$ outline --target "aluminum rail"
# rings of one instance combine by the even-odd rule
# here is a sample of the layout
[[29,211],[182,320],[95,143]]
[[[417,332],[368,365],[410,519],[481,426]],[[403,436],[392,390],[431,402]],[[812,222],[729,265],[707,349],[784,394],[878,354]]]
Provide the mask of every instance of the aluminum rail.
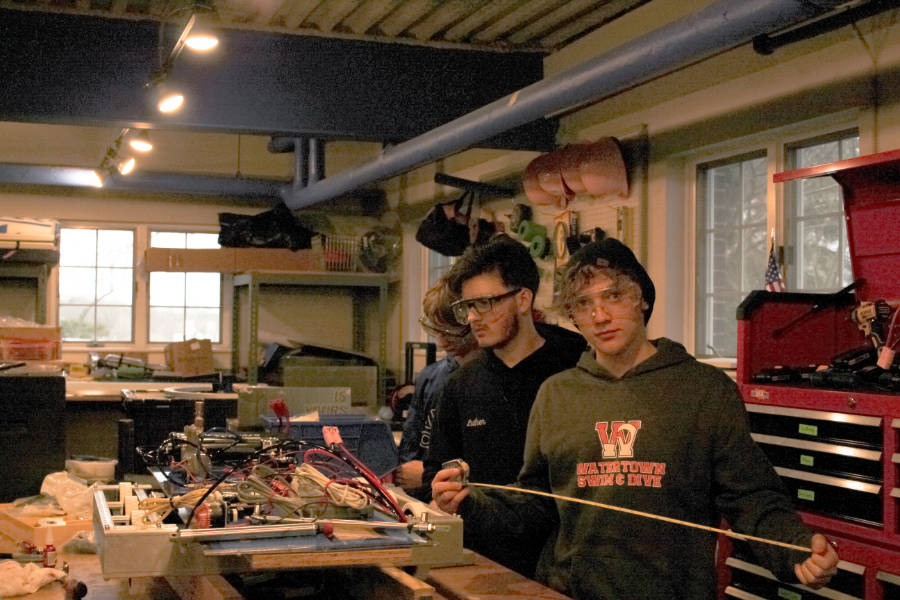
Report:
[[298,209],[339,196],[370,183],[396,175],[471,147],[490,137],[562,110],[570,110],[613,94],[688,64],[750,41],[756,36],[796,24],[845,3],[840,0],[721,0],[691,15],[629,42],[569,70],[544,79],[421,135],[387,149],[376,159],[358,167],[301,188],[291,185],[282,186],[280,194],[288,208]]

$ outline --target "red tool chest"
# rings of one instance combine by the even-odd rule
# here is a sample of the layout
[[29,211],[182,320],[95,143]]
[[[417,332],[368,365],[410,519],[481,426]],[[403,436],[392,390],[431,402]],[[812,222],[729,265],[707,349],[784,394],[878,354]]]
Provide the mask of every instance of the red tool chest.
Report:
[[[887,371],[870,365],[878,358],[872,341],[857,323],[863,322],[880,329],[881,338],[890,337],[890,321],[867,320],[861,303],[878,305],[885,310],[900,311],[900,150],[775,174],[774,183],[828,176],[836,180],[842,190],[854,284],[835,294],[753,291],[738,308],[737,380],[749,415],[753,436],[769,457],[788,488],[805,523],[836,541],[841,561],[839,572],[824,593],[776,582],[769,573],[738,552],[719,563],[723,598],[854,598],[876,600],[900,598],[900,395],[898,358]],[[900,336],[900,317],[893,333]]]

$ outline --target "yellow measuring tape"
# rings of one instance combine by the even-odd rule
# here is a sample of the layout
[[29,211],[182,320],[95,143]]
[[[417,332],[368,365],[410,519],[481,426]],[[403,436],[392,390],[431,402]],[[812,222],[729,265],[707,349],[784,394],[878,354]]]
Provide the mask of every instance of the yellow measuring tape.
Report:
[[775,545],[790,549],[811,553],[810,548],[779,541],[749,535],[677,519],[607,504],[545,492],[523,488],[483,483],[476,483],[469,481],[467,485],[487,488],[491,488],[531,494],[583,504],[634,515],[699,529],[715,533],[720,533],[732,538]]

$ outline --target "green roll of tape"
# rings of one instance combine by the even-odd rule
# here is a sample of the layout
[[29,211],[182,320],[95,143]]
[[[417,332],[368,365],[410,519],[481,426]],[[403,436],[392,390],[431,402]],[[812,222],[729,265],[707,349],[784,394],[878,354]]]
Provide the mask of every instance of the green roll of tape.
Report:
[[546,237],[547,232],[546,227],[529,220],[523,220],[520,224],[518,230],[518,235],[525,241],[530,241],[534,238],[539,236],[542,237]]
[[532,257],[537,259],[542,258],[546,255],[549,248],[549,242],[547,238],[543,236],[537,236],[532,239],[529,247],[529,251]]

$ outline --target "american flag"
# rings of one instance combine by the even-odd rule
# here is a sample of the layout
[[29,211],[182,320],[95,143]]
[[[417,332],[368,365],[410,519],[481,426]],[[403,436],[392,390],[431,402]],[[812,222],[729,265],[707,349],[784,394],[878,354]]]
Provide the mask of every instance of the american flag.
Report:
[[775,246],[773,243],[769,253],[768,263],[765,275],[765,289],[774,292],[785,292],[784,280],[776,257]]

